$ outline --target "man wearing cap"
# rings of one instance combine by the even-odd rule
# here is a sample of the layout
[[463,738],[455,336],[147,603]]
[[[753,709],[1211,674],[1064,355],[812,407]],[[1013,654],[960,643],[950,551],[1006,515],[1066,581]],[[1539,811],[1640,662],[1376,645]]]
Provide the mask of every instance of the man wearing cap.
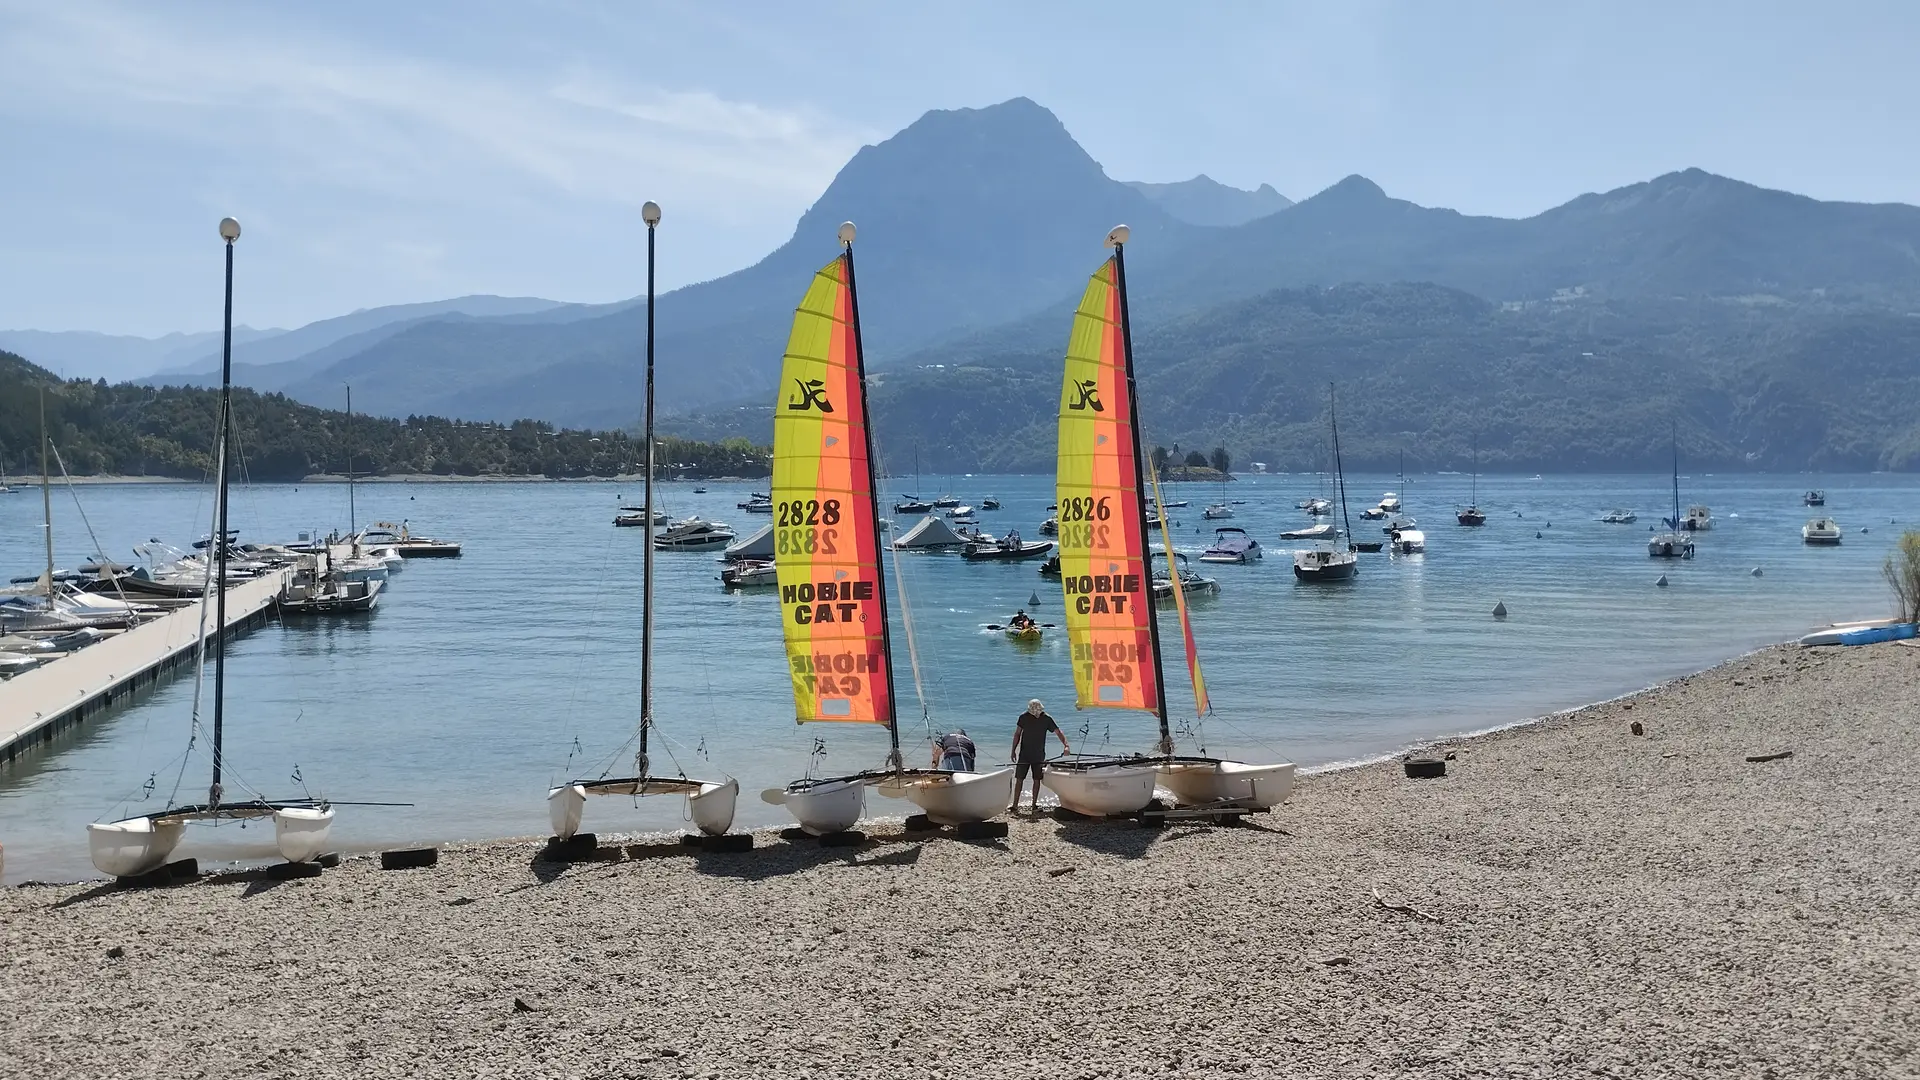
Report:
[[1041,700],[1033,699],[1017,719],[1013,745],[1013,756],[1016,764],[1012,806],[1008,807],[1009,814],[1017,810],[1021,785],[1030,771],[1033,777],[1031,802],[1033,811],[1037,812],[1042,776],[1048,748],[1047,735],[1051,733],[1059,738],[1063,754],[1071,751],[1063,733],[1053,718],[1045,713]]

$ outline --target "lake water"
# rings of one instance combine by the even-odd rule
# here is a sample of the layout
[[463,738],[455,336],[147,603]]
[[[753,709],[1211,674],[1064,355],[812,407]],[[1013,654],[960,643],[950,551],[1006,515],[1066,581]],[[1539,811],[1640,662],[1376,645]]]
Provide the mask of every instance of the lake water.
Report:
[[[1359,578],[1343,585],[1297,585],[1280,531],[1306,522],[1293,503],[1317,490],[1315,477],[1263,475],[1231,484],[1237,518],[1268,550],[1261,564],[1205,567],[1223,591],[1193,603],[1193,621],[1216,713],[1199,724],[1176,657],[1167,671],[1174,716],[1211,750],[1311,766],[1383,754],[1425,737],[1487,728],[1630,691],[1831,621],[1886,616],[1891,606],[1878,566],[1903,523],[1920,519],[1920,477],[1691,476],[1682,480],[1683,500],[1711,505],[1716,521],[1691,562],[1649,560],[1644,541],[1668,499],[1666,476],[1484,477],[1478,481],[1486,528],[1456,527],[1451,511],[1467,498],[1468,476],[1415,476],[1404,494],[1430,539],[1425,556],[1363,555]],[[230,646],[227,709],[229,770],[270,796],[296,793],[295,770],[311,791],[342,800],[413,802],[412,808],[341,808],[334,832],[343,849],[545,833],[548,785],[630,757],[637,708],[642,530],[611,527],[616,505],[639,498],[638,485],[601,483],[383,483],[358,486],[360,521],[410,519],[417,533],[465,541],[464,559],[410,561],[372,616],[267,625]],[[657,561],[656,770],[678,760],[690,775],[738,775],[742,827],[785,821],[755,793],[803,774],[818,738],[826,771],[879,766],[887,734],[874,726],[794,724],[773,593],[722,591],[716,553],[662,553]],[[1060,585],[1037,576],[1037,563],[969,564],[954,556],[919,554],[900,559],[932,727],[964,726],[997,761],[1028,698],[1041,697],[1080,749],[1147,749],[1155,726],[1147,714],[1074,709],[1063,631],[1027,647],[985,630],[1038,593],[1041,619],[1059,622]],[[84,823],[205,795],[205,748],[185,762],[193,682],[184,677],[0,770],[0,844],[6,845],[6,880],[89,877]],[[60,566],[93,554],[81,511],[112,557],[153,536],[181,546],[206,533],[211,493],[204,485],[100,485],[53,493]],[[236,488],[231,521],[247,540],[281,540],[347,523],[347,490],[338,484]],[[951,478],[955,493],[1003,500],[982,527],[1034,535],[1052,497],[1051,476]],[[25,575],[42,564],[39,497],[0,495],[0,570]],[[729,521],[744,535],[768,520],[734,508],[758,484],[662,485],[667,509]],[[588,827],[607,832],[678,828],[678,800],[593,800]],[[1213,534],[1199,511],[1221,488],[1172,484],[1177,545],[1196,556]],[[1840,548],[1804,547],[1802,491],[1818,483],[1848,536]],[[897,676],[909,763],[925,759],[926,736],[896,620]],[[1354,509],[1399,486],[1390,476],[1353,477]],[[1603,525],[1596,519],[1615,505],[1636,508],[1638,525]],[[874,796],[871,812],[899,814],[912,808]]]

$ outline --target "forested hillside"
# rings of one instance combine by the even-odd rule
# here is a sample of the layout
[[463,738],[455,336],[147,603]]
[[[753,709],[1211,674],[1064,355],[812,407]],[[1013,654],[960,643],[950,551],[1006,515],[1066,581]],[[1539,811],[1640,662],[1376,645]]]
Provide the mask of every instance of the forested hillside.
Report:
[[[433,474],[450,476],[541,475],[555,478],[605,476],[634,472],[644,444],[626,433],[558,429],[529,419],[503,424],[446,420],[439,417],[373,418],[306,406],[279,394],[259,394],[245,389],[234,391],[235,446],[243,475],[257,481],[290,481],[317,473],[345,473],[350,465],[356,475]],[[211,471],[218,392],[199,388],[158,388],[61,379],[13,354],[0,351],[0,453],[10,474],[38,473],[42,401],[47,433],[69,473],[202,478]],[[759,476],[768,473],[768,452],[741,439],[709,444],[671,438],[664,440],[657,459],[677,474],[691,476]]]

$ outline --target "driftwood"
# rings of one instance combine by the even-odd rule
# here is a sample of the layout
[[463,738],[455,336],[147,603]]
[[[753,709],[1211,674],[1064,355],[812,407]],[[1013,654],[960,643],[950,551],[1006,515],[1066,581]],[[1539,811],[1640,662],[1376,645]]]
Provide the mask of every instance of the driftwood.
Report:
[[1747,756],[1745,760],[1749,763],[1761,763],[1792,758],[1794,752],[1789,750],[1775,753]]
[[1373,891],[1373,898],[1377,907],[1433,923],[1441,923],[1442,919],[1438,916],[1407,905],[1391,904],[1385,901],[1378,889]]

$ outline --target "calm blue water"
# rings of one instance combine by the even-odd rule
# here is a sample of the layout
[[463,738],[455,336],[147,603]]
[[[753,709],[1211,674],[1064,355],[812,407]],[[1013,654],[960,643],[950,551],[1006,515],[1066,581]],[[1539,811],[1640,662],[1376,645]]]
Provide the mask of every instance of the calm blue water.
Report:
[[[1481,478],[1485,529],[1457,528],[1451,510],[1466,498],[1467,476],[1416,476],[1405,494],[1430,538],[1426,556],[1364,555],[1359,579],[1344,585],[1297,585],[1278,532],[1305,520],[1292,504],[1317,488],[1313,476],[1253,476],[1231,486],[1238,518],[1269,550],[1262,564],[1205,568],[1224,588],[1192,609],[1216,712],[1200,730],[1209,749],[1319,764],[1388,752],[1418,738],[1496,725],[1632,690],[1830,621],[1887,615],[1890,603],[1877,569],[1901,522],[1920,520],[1920,477],[1695,476],[1683,479],[1683,500],[1711,505],[1717,523],[1690,564],[1648,560],[1644,540],[1666,497],[1666,476]],[[266,794],[291,794],[295,768],[313,790],[337,799],[415,802],[411,809],[342,808],[334,831],[344,848],[544,833],[548,784],[622,757],[637,717],[640,531],[610,526],[615,506],[638,497],[636,484],[362,484],[359,520],[410,518],[419,533],[464,540],[463,560],[411,560],[371,618],[268,625],[232,646],[227,687],[230,767]],[[794,723],[772,593],[728,594],[718,586],[715,554],[661,554],[656,707],[669,748],[693,775],[724,770],[742,778],[741,824],[777,824],[785,814],[753,795],[802,773],[816,737],[827,743],[823,769],[875,767],[885,755],[883,729]],[[1146,748],[1154,726],[1147,715],[1074,710],[1063,635],[1026,647],[981,630],[1040,593],[1039,617],[1059,621],[1059,587],[1036,576],[1036,564],[969,565],[950,555],[902,557],[928,707],[936,727],[965,726],[992,755],[1009,740],[1015,713],[1037,695],[1082,747]],[[83,824],[126,810],[156,809],[180,776],[193,686],[184,678],[0,772],[0,828],[8,880],[88,876]],[[113,557],[152,535],[181,546],[207,532],[210,492],[197,484],[82,487],[79,504]],[[346,489],[333,484],[236,490],[232,521],[251,540],[346,524]],[[956,494],[1000,497],[1006,509],[981,515],[984,528],[1036,534],[1053,481],[1040,477],[952,478]],[[0,496],[0,571],[33,573],[41,562],[38,495]],[[668,509],[731,521],[744,534],[767,520],[734,509],[753,484],[665,485]],[[590,826],[603,830],[677,827],[675,800],[590,805]],[[1819,483],[1848,538],[1838,550],[1803,547],[1801,491]],[[1177,543],[1196,556],[1213,533],[1198,513],[1219,487],[1175,484]],[[55,538],[63,567],[93,553],[71,493],[55,490]],[[1356,507],[1399,485],[1387,476],[1354,477]],[[202,796],[208,765],[201,753],[186,764],[182,798]],[[925,726],[912,714],[901,723],[910,761],[925,754]],[[1191,697],[1175,663],[1168,672],[1176,717],[1191,717]],[[1638,509],[1640,524],[1609,527],[1595,519],[1613,505]],[[901,648],[899,698],[913,708],[912,674]],[[1512,611],[1503,624],[1488,616],[1497,600]],[[907,812],[876,796],[875,810]]]

